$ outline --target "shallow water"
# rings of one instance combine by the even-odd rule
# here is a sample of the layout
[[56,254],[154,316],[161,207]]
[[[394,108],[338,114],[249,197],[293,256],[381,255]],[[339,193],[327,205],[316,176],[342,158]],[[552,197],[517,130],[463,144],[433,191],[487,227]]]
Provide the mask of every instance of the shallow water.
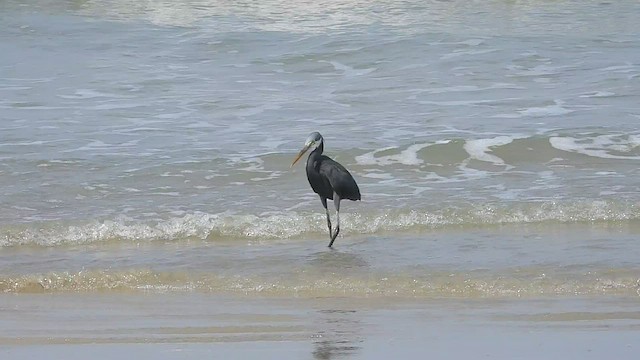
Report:
[[0,291],[15,293],[71,292],[194,292],[245,297],[292,297],[307,299],[322,297],[371,298],[394,298],[422,300],[445,298],[462,299],[472,298],[499,299],[578,296],[636,298],[640,293],[638,258],[640,251],[630,245],[637,239],[639,227],[573,225],[514,225],[422,231],[418,234],[352,235],[340,240],[333,252],[325,248],[328,240],[320,236],[302,239],[276,239],[241,241],[234,238],[226,240],[169,240],[150,243],[123,243],[119,241],[97,244],[44,247],[8,247],[0,255]]

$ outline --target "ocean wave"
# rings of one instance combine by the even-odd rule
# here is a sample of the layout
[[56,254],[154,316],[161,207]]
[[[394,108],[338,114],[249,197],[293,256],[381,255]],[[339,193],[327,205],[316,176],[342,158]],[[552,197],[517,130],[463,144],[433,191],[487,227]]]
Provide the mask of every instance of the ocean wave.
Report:
[[[229,239],[235,240],[289,239],[321,236],[327,233],[325,215],[319,212],[286,212],[263,215],[241,214],[212,214],[200,212],[153,222],[120,219],[69,223],[65,222],[54,222],[5,225],[0,227],[0,246],[46,246],[75,245],[114,241],[118,242],[173,241],[196,239],[210,241]],[[445,207],[438,209],[402,209],[359,212],[355,213],[343,212],[341,219],[341,228],[352,235],[412,232],[454,227],[476,227],[515,224],[533,224],[546,222],[565,223],[588,222],[622,222],[640,219],[640,209],[636,203],[599,200],[580,201],[472,204]]]
[[311,298],[333,296],[348,297],[469,298],[539,297],[544,296],[640,296],[640,280],[637,269],[627,269],[623,268],[584,272],[559,272],[554,268],[542,268],[528,269],[514,268],[498,272],[455,272],[391,273],[366,274],[335,277],[331,274],[320,274],[298,273],[272,277],[260,275],[227,276],[213,273],[157,272],[148,269],[104,270],[21,275],[0,277],[0,293],[85,292],[176,292],[195,291],[237,295]]
[[565,137],[550,137],[549,142],[556,149],[568,152],[572,152],[593,157],[606,159],[637,160],[640,158],[637,154],[640,147],[640,137],[636,134],[608,134],[606,135],[598,135],[585,138]]
[[629,133],[611,133],[607,134],[591,133],[570,136],[565,134],[550,133],[533,135],[519,134],[499,134],[483,137],[466,138],[454,137],[437,140],[400,145],[383,147],[362,154],[354,152],[354,159],[358,166],[387,166],[394,165],[415,167],[430,164],[444,167],[474,160],[500,165],[510,165],[533,161],[543,165],[554,159],[570,159],[568,155],[577,154],[593,158],[635,161],[640,158],[640,135]]

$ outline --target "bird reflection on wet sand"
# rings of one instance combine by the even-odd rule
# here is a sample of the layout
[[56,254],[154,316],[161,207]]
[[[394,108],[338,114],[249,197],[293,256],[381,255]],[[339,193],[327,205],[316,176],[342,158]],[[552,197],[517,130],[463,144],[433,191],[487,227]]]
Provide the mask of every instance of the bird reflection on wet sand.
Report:
[[[312,328],[313,354],[313,359],[332,359],[345,357],[349,358],[362,348],[360,344],[364,341],[363,334],[364,327],[361,320],[361,314],[352,307],[350,303],[340,301],[331,305],[324,304],[321,309],[314,313],[311,319]],[[314,272],[326,273],[330,277],[337,276],[341,272],[357,269],[368,269],[371,265],[358,254],[340,251],[322,251],[308,255],[307,260]]]
[[357,352],[361,349],[361,344],[364,340],[362,336],[362,331],[363,325],[356,310],[333,309],[331,310],[321,310],[317,313],[319,318],[316,321],[318,328],[314,333],[313,338],[314,347],[313,354],[314,359],[332,359],[344,357],[349,357]]

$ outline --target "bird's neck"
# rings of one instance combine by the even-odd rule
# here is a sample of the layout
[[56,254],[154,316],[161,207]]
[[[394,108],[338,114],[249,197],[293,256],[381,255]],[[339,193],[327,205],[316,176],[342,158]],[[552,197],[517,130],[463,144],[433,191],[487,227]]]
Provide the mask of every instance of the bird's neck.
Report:
[[307,160],[307,164],[309,167],[309,164],[313,164],[313,163],[317,157],[319,157],[323,152],[323,142],[321,141],[317,147],[310,153],[308,158]]
[[321,155],[323,153],[324,143],[323,141],[320,141],[319,144],[313,152],[317,152],[318,155]]

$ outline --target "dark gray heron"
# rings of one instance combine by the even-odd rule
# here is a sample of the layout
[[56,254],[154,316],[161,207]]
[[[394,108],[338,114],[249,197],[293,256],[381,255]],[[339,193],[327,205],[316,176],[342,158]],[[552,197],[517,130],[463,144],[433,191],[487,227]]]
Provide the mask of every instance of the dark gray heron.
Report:
[[[314,192],[318,194],[326,213],[330,239],[329,247],[331,248],[340,230],[340,219],[339,215],[340,207],[340,200],[347,199],[355,201],[361,200],[360,190],[354,179],[347,169],[337,162],[326,156],[322,155],[324,147],[324,140],[321,134],[317,132],[313,132],[307,138],[304,146],[300,151],[292,163],[291,168],[310,148],[314,148],[307,159],[306,170],[308,180]],[[327,199],[333,199],[336,210],[336,216],[337,222],[334,233],[332,227],[329,211],[327,207]]]

